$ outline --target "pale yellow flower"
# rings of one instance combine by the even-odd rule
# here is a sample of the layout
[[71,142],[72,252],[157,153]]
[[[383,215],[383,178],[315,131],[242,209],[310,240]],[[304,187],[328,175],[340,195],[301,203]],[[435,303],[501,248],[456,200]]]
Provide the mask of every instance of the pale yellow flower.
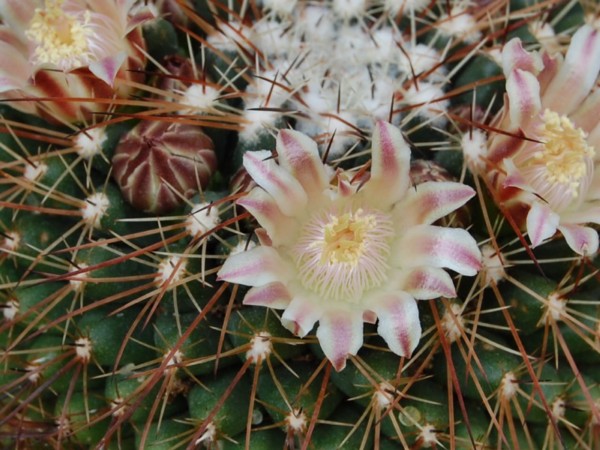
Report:
[[503,61],[507,93],[504,110],[495,127],[502,131],[492,135],[488,144],[489,150],[487,158],[493,169],[489,175],[497,200],[505,205],[517,223],[524,223],[533,247],[538,245],[559,231],[573,250],[580,254],[594,254],[598,249],[598,232],[588,224],[600,224],[600,173],[595,170],[600,154],[600,90],[595,88],[600,70],[600,32],[587,24],[576,32],[564,59],[561,55],[540,54],[524,50],[519,39],[514,39],[507,43],[503,51]]
[[316,143],[299,131],[281,130],[277,139],[278,163],[269,151],[247,152],[244,157],[244,166],[258,186],[237,202],[255,216],[262,228],[256,231],[262,244],[249,250],[230,255],[219,272],[219,279],[251,286],[243,304],[265,306],[285,310],[282,315],[283,325],[302,338],[319,322],[316,335],[325,354],[337,370],[343,369],[349,356],[357,353],[363,342],[363,322],[378,323],[378,332],[397,355],[409,356],[418,343],[421,333],[416,300],[456,295],[451,276],[443,269],[450,269],[465,275],[475,275],[481,266],[481,255],[474,239],[465,230],[431,225],[436,221],[461,206],[474,195],[473,189],[460,183],[431,181],[413,186],[409,177],[410,149],[399,130],[388,123],[377,122],[373,137],[370,179],[354,179],[355,172],[339,172],[335,176],[321,161]]

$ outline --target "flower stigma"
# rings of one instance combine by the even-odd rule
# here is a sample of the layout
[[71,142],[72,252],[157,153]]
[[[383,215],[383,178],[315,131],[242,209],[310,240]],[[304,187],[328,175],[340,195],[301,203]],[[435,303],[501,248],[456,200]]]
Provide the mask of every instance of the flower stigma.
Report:
[[586,176],[588,163],[593,158],[595,153],[594,148],[587,144],[585,131],[576,127],[568,117],[546,109],[543,115],[543,122],[541,139],[544,143],[543,148],[534,154],[535,159],[544,163],[546,170],[546,178],[548,182],[561,184],[565,186],[572,198],[577,197],[581,181]]
[[302,283],[306,288],[316,291],[324,297],[334,300],[345,300],[356,304],[364,291],[378,286],[387,279],[388,259],[390,252],[390,239],[394,234],[392,220],[386,213],[372,209],[359,208],[352,211],[339,213],[334,211],[323,212],[314,216],[308,223],[303,234],[294,248],[294,255]]
[[66,72],[88,64],[91,59],[91,53],[88,44],[88,37],[93,33],[90,25],[91,15],[89,11],[79,16],[70,14],[63,10],[64,0],[45,0],[43,8],[36,8],[28,29],[25,34],[35,45],[33,56],[35,64],[51,64],[59,67]]

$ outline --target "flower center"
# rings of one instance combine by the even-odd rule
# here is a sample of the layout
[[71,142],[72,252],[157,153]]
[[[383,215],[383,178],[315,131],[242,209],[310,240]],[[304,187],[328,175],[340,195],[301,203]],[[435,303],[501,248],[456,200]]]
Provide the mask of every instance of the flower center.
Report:
[[576,127],[568,117],[560,115],[547,109],[544,113],[541,139],[544,143],[543,149],[535,153],[534,157],[545,165],[547,182],[563,185],[569,192],[572,197],[577,197],[581,181],[586,176],[588,164],[595,152],[593,148],[587,144],[585,132],[581,129]]
[[364,249],[365,234],[373,225],[374,217],[356,217],[353,214],[347,213],[339,217],[333,217],[331,222],[325,226],[322,254],[321,262],[332,264],[339,263],[346,263],[357,264],[358,261]]
[[388,260],[390,249],[389,238],[394,234],[391,219],[380,211],[360,208],[353,211],[339,213],[332,211],[326,211],[316,215],[306,226],[303,234],[293,249],[293,256],[299,269],[300,279],[303,285],[329,299],[357,302],[365,290],[378,286],[387,278]]
[[46,0],[44,8],[36,8],[34,15],[25,34],[36,45],[33,56],[34,63],[39,65],[50,64],[57,66],[66,71],[88,64],[92,58],[88,46],[87,39],[92,32],[90,25],[90,12],[86,11],[78,17],[63,10],[64,0]]

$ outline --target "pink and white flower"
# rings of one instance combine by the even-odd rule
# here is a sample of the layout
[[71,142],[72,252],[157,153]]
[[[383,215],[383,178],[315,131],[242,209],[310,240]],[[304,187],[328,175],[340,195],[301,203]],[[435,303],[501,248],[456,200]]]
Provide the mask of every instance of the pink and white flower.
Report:
[[491,173],[491,184],[496,191],[497,200],[505,205],[515,220],[527,230],[532,246],[537,246],[560,231],[571,248],[579,254],[594,254],[598,249],[598,232],[587,224],[600,224],[600,174],[594,170],[600,158],[600,89],[595,89],[600,69],[600,32],[587,24],[575,33],[565,57],[524,51],[520,40],[515,38],[506,44],[502,54],[507,93],[503,112],[494,127],[509,134],[497,133],[490,138],[488,160],[494,169]]
[[[125,95],[129,89],[122,86],[116,91],[115,80],[121,78],[126,79],[140,77],[130,69],[143,69],[145,61],[143,37],[139,25],[153,17],[149,10],[134,6],[135,0],[2,0],[0,4],[0,96],[5,99],[15,99],[10,105],[27,113],[37,114],[54,121],[77,122],[89,118],[92,110],[107,109],[109,105],[95,105],[91,102],[77,102],[59,101],[63,97],[110,98],[116,94]],[[21,99],[57,98],[51,101],[21,101]]]
[[446,268],[473,277],[481,267],[481,255],[475,241],[466,230],[431,225],[437,220],[460,207],[474,195],[474,190],[463,184],[451,182],[425,182],[413,187],[409,176],[410,149],[399,130],[388,123],[377,122],[373,136],[371,171],[367,181],[353,172],[332,172],[321,161],[316,143],[298,131],[280,130],[276,144],[278,163],[268,150],[249,152],[244,157],[244,166],[258,186],[237,202],[252,213],[262,227],[256,231],[262,245],[228,257],[218,274],[221,280],[252,286],[244,298],[244,304],[283,309],[282,323],[299,337],[306,336],[319,321],[316,335],[325,354],[337,371],[344,369],[348,356],[357,354],[363,343],[363,322],[373,323],[378,319],[378,331],[393,352],[402,356],[410,356],[422,335],[416,300],[455,295],[454,284]]

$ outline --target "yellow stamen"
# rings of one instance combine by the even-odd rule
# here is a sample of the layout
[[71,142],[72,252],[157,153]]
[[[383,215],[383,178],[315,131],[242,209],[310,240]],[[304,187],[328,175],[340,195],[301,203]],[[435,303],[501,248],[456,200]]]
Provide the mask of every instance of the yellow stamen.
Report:
[[365,233],[374,226],[374,218],[371,216],[363,216],[360,209],[354,214],[346,213],[338,217],[334,217],[332,221],[325,226],[322,258],[322,262],[328,262],[332,264],[339,263],[347,263],[356,264],[363,252]]
[[34,15],[25,34],[35,45],[32,62],[39,65],[46,64],[51,64],[59,67],[63,70],[71,70],[89,64],[92,56],[88,46],[88,38],[92,31],[90,25],[90,12],[86,11],[81,17],[77,17],[64,11],[63,6],[64,0],[46,0],[43,8],[36,8]]
[[553,111],[545,110],[543,117],[544,122],[540,138],[543,142],[543,149],[535,153],[535,158],[543,162],[546,167],[546,177],[548,182],[561,184],[565,186],[573,197],[577,196],[581,180],[587,175],[587,161],[594,157],[595,152],[593,148],[587,144],[585,132],[581,128],[576,128],[572,121],[566,116],[562,116]]

